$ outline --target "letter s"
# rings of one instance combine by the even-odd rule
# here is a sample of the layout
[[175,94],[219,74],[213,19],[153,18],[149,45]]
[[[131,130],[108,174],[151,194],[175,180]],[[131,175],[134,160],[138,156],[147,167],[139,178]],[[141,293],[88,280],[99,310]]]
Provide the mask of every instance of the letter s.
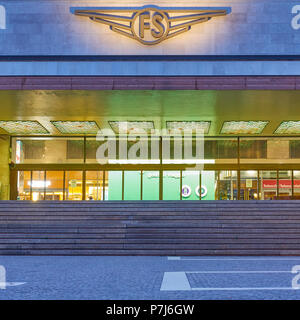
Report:
[[6,29],[6,11],[4,6],[2,5],[0,5],[0,29]]
[[296,30],[300,29],[300,5],[295,5],[292,9],[292,14],[297,14],[292,18],[291,25],[294,30]]
[[161,13],[156,12],[153,16],[152,20],[153,24],[157,29],[159,31],[157,31],[154,29],[151,30],[151,33],[154,38],[160,38],[164,35],[165,31],[165,28],[162,22],[164,19],[163,15],[159,14]]

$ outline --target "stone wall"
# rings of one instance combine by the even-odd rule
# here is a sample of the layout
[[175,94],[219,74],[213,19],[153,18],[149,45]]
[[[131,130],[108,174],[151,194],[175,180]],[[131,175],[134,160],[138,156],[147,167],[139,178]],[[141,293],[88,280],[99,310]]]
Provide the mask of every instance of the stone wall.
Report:
[[[179,1],[163,0],[144,1],[138,0],[113,0],[108,2],[104,0],[83,0],[79,1],[67,0],[1,0],[0,5],[6,12],[5,29],[0,29],[0,55],[7,55],[289,55],[300,54],[300,30],[298,30],[298,1],[282,0],[212,0],[208,1],[200,0]],[[140,7],[150,3],[162,7],[230,7],[232,12],[226,16],[213,18],[209,21],[192,26],[190,31],[153,46],[145,46],[138,42],[111,31],[107,25],[96,23],[85,17],[76,16],[70,12],[72,7]]]

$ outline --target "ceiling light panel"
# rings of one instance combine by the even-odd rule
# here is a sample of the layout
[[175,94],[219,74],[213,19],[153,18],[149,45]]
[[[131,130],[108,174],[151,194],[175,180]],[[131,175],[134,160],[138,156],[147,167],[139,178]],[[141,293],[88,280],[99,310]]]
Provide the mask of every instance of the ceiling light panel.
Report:
[[205,134],[208,134],[209,132],[211,122],[209,121],[167,121],[166,126],[170,134],[178,133],[191,132],[189,131],[197,132]]
[[100,129],[95,121],[51,121],[52,124],[63,134],[97,134]]
[[10,134],[26,135],[37,134],[47,134],[50,132],[44,128],[38,121],[0,121],[0,127]]
[[227,121],[223,123],[223,126],[221,130],[221,134],[231,134],[235,135],[242,134],[258,134],[262,133],[262,132],[268,123],[268,121]]
[[109,123],[113,130],[116,134],[147,134],[151,133],[151,130],[154,130],[154,123],[151,121],[110,121]]

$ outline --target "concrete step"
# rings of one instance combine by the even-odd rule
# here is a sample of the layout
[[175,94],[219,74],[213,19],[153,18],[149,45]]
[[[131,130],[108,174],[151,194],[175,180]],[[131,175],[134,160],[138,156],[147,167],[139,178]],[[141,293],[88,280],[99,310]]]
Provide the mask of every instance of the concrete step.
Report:
[[10,239],[6,238],[0,238],[0,245],[14,245],[18,246],[28,244],[37,245],[42,244],[46,244],[48,245],[53,244],[53,248],[57,245],[82,244],[96,245],[107,244],[121,244],[123,245],[128,244],[153,246],[162,245],[189,245],[189,247],[196,245],[207,245],[211,244],[224,245],[243,245],[262,244],[262,243],[270,245],[275,243],[279,245],[289,244],[298,245],[299,243],[299,238],[278,238],[274,237],[269,239],[257,237],[253,239],[246,238],[242,239],[238,239],[233,237],[229,238],[198,239],[192,238],[160,238],[153,239],[149,238],[141,239],[107,238],[91,238],[79,239],[75,237],[71,238],[50,238],[44,237],[34,238],[30,237],[24,238],[17,238],[15,237]]
[[65,208],[77,208],[75,207],[84,208],[123,208],[167,208],[165,207],[174,208],[194,207],[209,208],[228,208],[232,207],[237,208],[242,208],[246,207],[248,208],[255,207],[258,205],[264,207],[264,208],[281,206],[280,207],[294,208],[299,206],[300,200],[290,200],[284,201],[280,200],[270,201],[264,200],[266,201],[141,201],[70,201],[59,202],[53,201],[39,201],[35,202],[31,201],[13,201],[9,202],[5,201],[0,201],[0,208],[58,208],[56,207]]
[[148,250],[140,249],[142,250],[128,249],[117,250],[106,249],[94,249],[90,250],[84,249],[53,249],[49,249],[12,249],[0,250],[0,255],[9,255],[48,256],[98,256],[300,256],[300,250],[288,249],[281,250],[279,249],[249,249],[232,249],[210,250],[211,249],[203,250],[191,250],[187,248],[183,250],[172,250],[168,249],[152,250]]
[[245,221],[249,220],[254,221],[268,221],[272,220],[281,221],[300,221],[300,215],[281,215],[277,214],[271,215],[260,215],[256,214],[252,216],[248,214],[234,215],[219,215],[215,214],[211,215],[192,215],[154,216],[144,216],[140,215],[134,216],[112,216],[82,215],[74,216],[70,215],[66,216],[49,216],[39,215],[35,216],[29,215],[17,215],[17,216],[9,214],[0,218],[0,223],[6,223],[6,221],[15,221],[18,223],[21,221],[28,221],[29,225],[33,221],[39,221],[47,223],[47,221],[51,222],[71,221],[86,222],[93,220],[103,224],[108,223],[115,224],[135,221],[139,222],[140,221],[146,223],[152,221],[171,223],[177,220],[182,220],[191,223],[196,220],[200,222],[210,221],[208,220],[217,221]]
[[7,210],[0,211],[0,218],[9,214],[12,215],[46,215],[51,216],[62,215],[66,216],[71,215],[95,215],[99,216],[103,215],[120,216],[133,216],[140,215],[145,216],[150,215],[154,215],[158,216],[163,215],[167,216],[170,215],[203,215],[208,214],[237,215],[241,215],[241,211],[245,214],[276,214],[280,215],[281,214],[300,215],[300,209],[276,208],[247,208],[239,209],[241,208],[229,209],[211,209],[191,208],[187,207],[184,209],[176,208],[172,209],[168,208],[153,210],[155,209],[130,209],[126,208],[115,210],[101,209],[101,208],[90,210],[80,210],[77,208],[70,209],[72,208],[65,209],[61,208],[53,209],[52,210],[35,208],[31,209],[30,208],[22,209]]
[[41,255],[176,255],[275,255],[300,254],[300,201],[252,201],[220,201],[202,202],[198,201],[188,202],[183,201],[151,202],[95,202],[27,202],[16,201],[12,202],[0,202],[0,255],[18,254]]
[[[88,243],[24,243],[20,244],[0,244],[0,254],[2,250],[37,250],[41,249],[52,250],[59,249],[63,250],[70,249],[79,249],[83,250],[104,249],[110,250],[115,249],[122,250],[120,249],[129,250],[182,250],[187,249],[187,244],[174,243],[172,244],[143,244],[113,243],[104,243],[100,244]],[[266,243],[262,244],[252,243],[245,244],[235,243],[224,244],[208,243],[210,244],[205,243],[201,244],[188,244],[188,250],[256,250],[274,250],[274,244],[270,244]],[[298,250],[298,245],[293,243],[292,244],[276,244],[276,250],[285,250],[287,245],[289,250]]]

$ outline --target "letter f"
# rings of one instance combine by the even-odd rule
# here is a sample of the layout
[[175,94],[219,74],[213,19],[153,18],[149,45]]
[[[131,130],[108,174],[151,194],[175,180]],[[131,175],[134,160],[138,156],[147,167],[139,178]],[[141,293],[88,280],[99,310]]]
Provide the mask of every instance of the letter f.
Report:
[[139,19],[139,32],[140,38],[142,38],[143,39],[145,35],[145,29],[150,30],[150,24],[149,22],[145,22],[145,20],[150,20],[150,13],[151,12],[147,11],[140,14]]

